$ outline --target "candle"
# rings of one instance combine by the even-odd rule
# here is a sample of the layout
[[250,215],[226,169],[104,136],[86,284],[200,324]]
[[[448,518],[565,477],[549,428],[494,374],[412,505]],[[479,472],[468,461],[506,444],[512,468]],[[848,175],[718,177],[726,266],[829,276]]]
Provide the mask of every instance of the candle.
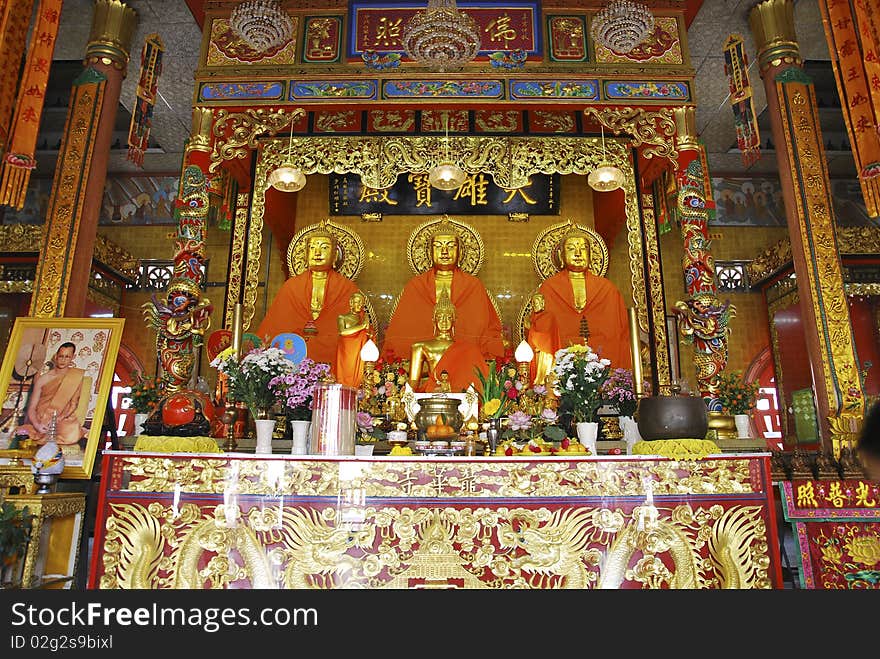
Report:
[[240,357],[242,338],[242,303],[236,303],[234,309],[232,327],[232,347],[236,358]]
[[633,369],[633,375],[634,391],[637,399],[643,396],[643,384],[642,367],[640,345],[639,330],[637,318],[637,310],[631,306],[628,311]]

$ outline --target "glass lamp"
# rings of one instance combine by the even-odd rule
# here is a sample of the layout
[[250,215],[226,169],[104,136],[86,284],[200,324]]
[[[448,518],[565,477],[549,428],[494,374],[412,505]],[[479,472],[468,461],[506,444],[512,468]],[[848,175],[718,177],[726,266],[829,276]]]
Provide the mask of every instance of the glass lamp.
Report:
[[454,190],[460,188],[466,179],[467,175],[451,158],[449,154],[448,123],[448,112],[445,116],[444,125],[445,130],[444,139],[444,156],[440,163],[430,170],[428,179],[431,186],[441,190]]
[[368,339],[361,349],[360,354],[361,361],[363,362],[364,369],[363,373],[365,386],[369,380],[375,368],[375,363],[379,358],[379,350],[373,339]]
[[518,345],[514,353],[514,357],[518,364],[518,373],[522,382],[527,383],[529,380],[529,375],[530,365],[534,357],[534,351],[528,342],[523,340]]
[[267,181],[270,186],[282,192],[296,192],[302,189],[306,184],[306,178],[302,170],[291,161],[293,150],[292,148],[294,115],[292,113],[291,120],[289,142],[285,161],[275,169],[268,174]]
[[607,161],[604,138],[604,125],[601,126],[602,155],[602,159],[599,165],[589,173],[587,181],[589,186],[596,191],[603,192],[612,191],[622,187],[624,183],[624,175],[621,170]]

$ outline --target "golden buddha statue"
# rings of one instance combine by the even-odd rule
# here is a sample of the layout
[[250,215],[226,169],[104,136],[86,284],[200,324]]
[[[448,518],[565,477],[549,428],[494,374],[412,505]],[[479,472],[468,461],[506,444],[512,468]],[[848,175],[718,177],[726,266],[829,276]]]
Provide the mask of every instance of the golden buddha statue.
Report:
[[[544,296],[545,310],[556,320],[561,346],[586,343],[600,356],[610,360],[613,367],[632,368],[632,360],[629,337],[629,324],[625,302],[617,287],[605,277],[594,274],[590,268],[590,251],[585,233],[574,226],[563,234],[556,248],[563,267],[557,273],[547,277],[539,286],[538,292]],[[585,328],[588,333],[585,341]]]
[[459,341],[454,338],[456,318],[456,309],[449,298],[449,294],[444,290],[440,294],[432,315],[434,333],[432,338],[412,343],[410,358],[410,384],[414,391],[432,392],[437,391],[463,391],[478,378],[474,369],[479,369],[485,373],[488,368],[477,346],[469,341]]
[[[501,322],[496,309],[481,281],[473,273],[482,261],[482,243],[476,233],[461,223],[445,219],[430,223],[413,232],[410,243],[417,237],[425,243],[415,250],[411,244],[410,261],[419,274],[411,278],[404,287],[388,325],[383,344],[383,354],[389,362],[409,356],[414,342],[423,340],[433,335],[432,314],[442,292],[446,293],[456,310],[455,333],[456,341],[472,343],[484,359],[500,359],[504,353]],[[460,266],[464,258],[461,232],[471,231],[467,234],[471,251],[481,250],[478,258],[468,255],[471,272]],[[457,374],[450,368],[450,379],[453,383],[472,376],[472,368],[467,364],[467,373]],[[413,251],[427,250],[427,264],[423,254],[417,254],[419,267],[415,265]]]
[[314,360],[335,366],[339,334],[337,324],[338,315],[348,313],[350,298],[359,289],[350,279],[338,273],[335,268],[338,254],[336,235],[322,226],[307,233],[306,258],[307,268],[302,272],[287,279],[279,290],[258,328],[257,334],[267,342],[282,333],[291,332],[301,335],[307,340],[307,355]]
[[363,378],[363,363],[360,356],[361,350],[371,336],[372,330],[365,308],[366,296],[360,291],[356,291],[349,299],[350,312],[338,315],[337,324],[339,338],[337,344],[335,371],[337,382],[357,388],[361,385]]
[[537,385],[548,385],[547,380],[554,366],[555,354],[562,346],[559,334],[559,329],[555,318],[545,310],[545,299],[542,293],[533,293],[531,300],[531,313],[525,324],[527,341],[534,351],[534,355],[530,370],[530,381]]

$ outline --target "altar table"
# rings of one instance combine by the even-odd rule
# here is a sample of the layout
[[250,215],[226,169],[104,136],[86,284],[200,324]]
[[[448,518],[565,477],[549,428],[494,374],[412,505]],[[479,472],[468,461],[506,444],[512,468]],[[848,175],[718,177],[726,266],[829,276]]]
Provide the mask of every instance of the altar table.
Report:
[[89,588],[111,589],[354,588],[645,588],[782,588],[782,576],[768,453],[725,454],[697,460],[672,460],[656,456],[563,457],[341,457],[232,454],[159,454],[105,451]]

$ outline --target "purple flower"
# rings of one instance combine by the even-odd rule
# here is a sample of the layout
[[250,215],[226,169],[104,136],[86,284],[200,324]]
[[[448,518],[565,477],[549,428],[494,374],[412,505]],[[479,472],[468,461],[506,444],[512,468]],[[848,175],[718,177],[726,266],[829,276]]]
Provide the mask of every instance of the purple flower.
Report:
[[370,432],[373,428],[373,419],[369,412],[361,411],[357,413],[356,420],[357,425],[359,429],[365,432]]
[[516,411],[509,415],[508,420],[508,426],[512,431],[527,430],[531,428],[532,424],[531,415],[521,411]]
[[558,420],[558,415],[556,411],[550,408],[546,408],[542,411],[541,416],[542,420],[549,424],[555,424]]

